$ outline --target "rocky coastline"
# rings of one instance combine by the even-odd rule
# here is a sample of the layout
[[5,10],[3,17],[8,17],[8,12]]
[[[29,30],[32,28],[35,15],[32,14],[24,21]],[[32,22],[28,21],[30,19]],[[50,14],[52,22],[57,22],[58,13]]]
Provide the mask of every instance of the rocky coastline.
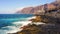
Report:
[[[20,27],[23,29],[21,31],[14,33],[11,34],[60,34],[60,18],[52,16],[44,15],[34,15],[37,17],[34,19],[32,19],[30,20],[34,22],[27,24],[27,26]],[[37,23],[40,22],[38,23],[42,22],[46,24],[37,24],[39,25],[33,23]],[[10,34],[10,33],[9,32],[9,34]]]
[[[35,19],[30,19],[30,21],[32,21],[32,23],[27,24],[27,26],[23,26],[23,27],[21,27],[22,29],[21,31],[15,33],[9,33],[9,34],[60,34],[60,5],[59,2],[58,3],[54,2],[50,4],[59,4],[55,7],[52,6],[51,8],[49,8],[47,10],[45,9],[45,12],[43,14],[41,12],[37,14],[35,14],[36,17]],[[37,26],[36,24],[33,23],[38,23],[38,22],[40,23],[42,22],[46,24],[38,24]],[[51,6],[51,5],[48,5],[48,6]],[[35,9],[35,11],[38,9]],[[23,12],[25,12],[23,11]],[[41,7],[40,7],[41,8]],[[46,7],[45,7],[46,8]],[[53,8],[52,7],[53,7]],[[32,8],[31,9],[32,9]],[[30,10],[30,9],[29,9]],[[27,10],[28,11],[28,10]]]

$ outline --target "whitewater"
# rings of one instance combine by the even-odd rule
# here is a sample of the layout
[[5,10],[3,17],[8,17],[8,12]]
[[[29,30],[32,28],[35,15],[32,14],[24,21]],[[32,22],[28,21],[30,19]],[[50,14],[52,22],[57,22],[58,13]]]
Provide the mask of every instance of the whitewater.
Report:
[[29,14],[28,15],[24,14],[7,14],[9,15],[5,14],[0,14],[0,34],[4,34],[13,33],[23,30],[19,28],[22,27],[23,27],[23,26],[28,24],[32,22],[30,21],[28,20],[33,18],[35,17],[31,17],[34,15]]
[[[11,16],[7,15],[5,16],[4,14],[3,17],[0,17],[0,34],[6,34],[11,33],[15,33],[22,30],[23,29],[19,29],[22,27],[32,22],[33,21],[28,21],[31,19],[35,18],[35,16],[29,14],[29,15],[24,14],[22,15],[18,14],[20,15],[9,15]],[[46,24],[41,22],[40,22],[38,23],[33,23],[37,25],[40,24]],[[0,16],[1,16],[1,15],[0,14]],[[17,18],[17,16],[18,16],[18,17]],[[9,18],[6,18],[7,17]]]

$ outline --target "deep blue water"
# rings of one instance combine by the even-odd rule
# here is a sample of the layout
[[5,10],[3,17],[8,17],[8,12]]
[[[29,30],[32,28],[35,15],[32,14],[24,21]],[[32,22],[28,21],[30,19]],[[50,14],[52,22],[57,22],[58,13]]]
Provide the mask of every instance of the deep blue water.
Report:
[[[28,17],[32,17],[34,15],[30,14],[0,14],[0,30],[0,34],[4,34],[1,32],[2,30],[5,31],[3,30],[8,30],[10,29],[5,26],[13,26],[15,25],[11,23],[21,21],[26,21]],[[3,27],[4,27],[4,28],[3,29]]]
[[2,19],[7,18],[5,19],[12,18],[26,18],[34,15],[30,14],[0,14],[0,19]]
[[[33,16],[32,14],[0,14],[0,28],[5,26],[12,25],[12,22],[19,21],[23,20],[24,17],[25,18]],[[21,18],[22,18],[22,19],[21,19]]]

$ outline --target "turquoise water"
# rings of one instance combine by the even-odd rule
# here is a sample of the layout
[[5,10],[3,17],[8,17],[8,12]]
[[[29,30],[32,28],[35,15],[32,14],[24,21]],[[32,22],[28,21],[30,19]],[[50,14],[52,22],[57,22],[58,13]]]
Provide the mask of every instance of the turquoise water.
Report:
[[[25,22],[29,20],[26,18],[29,18],[33,16],[32,14],[0,14],[0,34],[8,34],[5,32],[12,30],[13,31],[15,27],[17,30],[18,26],[20,27],[22,24],[22,22]],[[19,22],[21,23],[18,23]],[[3,32],[2,33],[2,31],[3,31]]]

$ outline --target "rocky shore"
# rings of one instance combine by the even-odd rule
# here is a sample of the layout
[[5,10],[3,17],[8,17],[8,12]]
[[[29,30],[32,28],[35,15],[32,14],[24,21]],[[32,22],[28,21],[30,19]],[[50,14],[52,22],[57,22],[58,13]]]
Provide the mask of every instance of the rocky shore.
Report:
[[[56,2],[54,2],[50,4],[58,5],[56,7],[54,7],[52,5],[48,5],[48,6],[51,6],[50,8],[47,9],[47,10],[45,9],[45,12],[43,14],[41,12],[37,14],[34,15],[37,17],[35,19],[30,19],[30,21],[32,21],[32,23],[27,24],[27,26],[23,26],[23,27],[21,27],[22,29],[21,31],[15,33],[12,33],[12,34],[60,34],[60,5],[59,2],[56,3]],[[43,24],[39,24],[38,25],[33,23],[38,23],[38,22],[40,23],[43,22]],[[37,9],[36,10],[34,9],[36,11],[37,10],[38,11]],[[41,7],[40,7],[41,8]],[[46,8],[46,7],[45,7]],[[53,8],[52,7],[53,7]],[[31,8],[32,9],[32,8]],[[28,11],[28,10],[27,10]],[[26,12],[26,11],[25,12]],[[32,12],[33,13],[33,12]],[[10,33],[9,33],[10,34]]]
[[[11,34],[60,34],[60,18],[56,16],[57,17],[53,16],[48,16],[52,14],[50,13],[49,13],[49,15],[44,14],[46,15],[34,15],[37,17],[35,19],[31,19],[32,23],[27,24],[27,26],[20,27],[23,29],[21,31],[14,33]],[[37,24],[39,25],[33,23],[37,23],[40,22],[38,23],[44,22],[41,24]],[[54,13],[55,13],[55,12],[54,11]],[[57,12],[56,11],[56,13],[57,13]],[[46,24],[43,24],[44,23]]]
[[39,25],[31,24],[33,25],[24,26],[27,28],[22,27],[25,28],[23,30],[16,33],[11,33],[14,34],[60,34],[60,24],[43,24]]

